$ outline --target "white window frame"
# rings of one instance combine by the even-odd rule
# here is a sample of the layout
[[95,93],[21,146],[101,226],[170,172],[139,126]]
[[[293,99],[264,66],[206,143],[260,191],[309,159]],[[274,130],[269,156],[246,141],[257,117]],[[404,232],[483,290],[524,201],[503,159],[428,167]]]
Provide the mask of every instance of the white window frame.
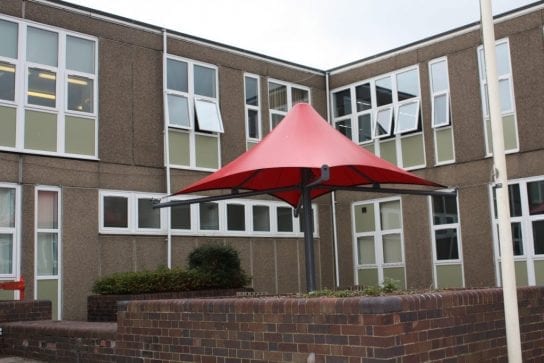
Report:
[[[21,274],[21,265],[20,261],[21,257],[21,215],[22,211],[21,200],[21,189],[20,185],[11,183],[0,183],[0,188],[13,189],[15,192],[15,220],[14,227],[0,227],[0,234],[11,234],[13,246],[12,247],[12,269],[11,273],[5,274],[0,274],[0,280],[15,280],[20,278]],[[19,299],[19,293],[17,289],[15,292],[15,298]]]
[[[62,297],[63,257],[63,242],[62,238],[63,232],[62,208],[63,210],[62,197],[62,189],[58,187],[39,185],[35,187],[34,196],[34,275],[35,279],[34,284],[34,297],[38,298],[38,281],[43,280],[58,280],[57,293],[58,309],[57,316],[60,321],[62,318],[63,302]],[[38,270],[38,233],[57,233],[57,275],[39,275]],[[55,192],[57,195],[57,219],[58,223],[57,228],[47,229],[39,228],[38,222],[39,220],[38,195],[40,191],[44,191]]]
[[274,128],[272,121],[272,115],[280,115],[285,117],[290,109],[294,106],[292,102],[292,88],[295,88],[309,92],[308,93],[308,103],[312,104],[311,103],[311,90],[309,87],[303,86],[299,84],[283,81],[272,78],[268,78],[267,83],[267,91],[268,103],[269,103],[270,91],[270,82],[275,83],[281,85],[286,86],[287,107],[287,111],[283,111],[272,109],[269,104],[269,129],[271,130]]
[[[396,267],[400,267],[404,268],[404,286],[408,286],[407,283],[406,264],[404,235],[403,208],[402,198],[396,196],[392,197],[354,202],[351,205],[351,215],[352,221],[355,221],[355,208],[358,206],[372,204],[374,211],[374,222],[375,230],[370,232],[357,232],[355,222],[352,223],[353,247],[353,251],[354,281],[357,286],[359,283],[358,271],[362,269],[377,269],[378,273],[378,284],[384,284],[384,268]],[[381,203],[394,202],[399,201],[399,217],[401,226],[400,228],[384,230],[381,229],[380,208]],[[389,235],[400,234],[401,253],[402,261],[393,263],[385,263],[383,253],[383,237]],[[370,236],[374,237],[375,264],[359,264],[358,257],[358,246],[357,241],[359,237],[368,237]]]
[[[219,70],[216,65],[200,62],[171,54],[164,54],[165,61],[164,62],[163,76],[166,80],[168,76],[168,71],[166,66],[169,59],[186,63],[187,65],[187,92],[183,92],[167,88],[163,89],[163,102],[166,104],[164,121],[166,130],[189,134],[189,148],[190,152],[189,159],[189,165],[170,164],[170,160],[165,159],[165,164],[168,163],[170,168],[207,171],[214,171],[218,169],[212,168],[198,167],[196,164],[196,135],[202,135],[208,137],[213,137],[217,139],[217,154],[218,166],[221,167],[221,141],[220,134],[224,132],[224,128],[220,109],[219,80]],[[220,123],[219,131],[215,132],[203,132],[197,131],[196,118],[196,112],[195,108],[198,101],[205,101],[215,103]],[[194,66],[199,66],[215,70],[215,98],[199,95],[194,92]],[[170,123],[169,119],[168,96],[171,95],[187,98],[190,126],[186,127]],[[167,87],[167,81],[164,86]]]
[[[510,217],[510,223],[520,223],[522,236],[523,255],[514,256],[514,261],[526,262],[527,269],[528,285],[533,287],[536,283],[535,276],[534,261],[544,261],[544,254],[535,254],[534,247],[534,240],[532,224],[535,221],[540,221],[544,220],[544,214],[530,215],[529,211],[527,185],[532,182],[544,181],[544,175],[525,178],[508,180],[508,186],[516,184],[519,184],[520,195],[522,215],[515,217]],[[498,221],[495,215],[493,196],[493,185],[489,185],[490,215],[492,228],[496,275],[496,280],[497,286],[501,286],[500,264],[501,260],[498,234]]]
[[[16,123],[17,127],[15,147],[0,146],[0,150],[49,156],[56,156],[79,159],[98,160],[98,131],[99,127],[98,92],[99,87],[98,80],[98,38],[91,36],[27,20],[0,14],[0,19],[18,24],[18,59],[13,59],[0,56],[0,60],[16,66],[15,85],[15,101],[0,100],[0,106],[16,108]],[[28,149],[24,147],[25,110],[55,114],[57,119],[57,151],[50,151]],[[58,35],[57,67],[26,61],[27,35],[28,26],[39,29],[54,32]],[[65,120],[67,116],[71,116],[90,119],[94,121],[94,145],[95,155],[89,155],[66,153],[65,148]],[[55,108],[28,103],[28,75],[30,67],[54,72],[56,76],[56,93]],[[95,70],[94,74],[70,70],[66,68],[66,40],[67,36],[79,38],[94,42],[95,46],[94,60]],[[93,80],[93,109],[92,113],[68,110],[68,77],[73,75]]]
[[[517,117],[513,81],[511,57],[510,47],[508,38],[504,38],[495,41],[495,50],[498,45],[505,44],[507,49],[508,57],[509,73],[502,74],[498,75],[498,82],[504,81],[508,82],[510,93],[510,102],[512,106],[511,109],[505,110],[501,110],[501,118],[513,115],[516,135],[516,148],[505,150],[506,154],[519,152],[519,132],[517,122]],[[489,119],[487,85],[486,75],[484,74],[485,66],[483,44],[477,48],[477,55],[479,72],[481,103],[482,111],[486,152],[486,157],[491,157],[492,155],[491,149],[492,145],[488,145],[488,141],[489,137],[486,125]]]
[[[429,196],[428,200],[429,206],[429,215],[431,226],[431,233],[433,264],[433,282],[435,287],[438,286],[437,275],[437,266],[454,265],[460,265],[461,269],[462,286],[465,286],[464,266],[463,255],[461,231],[461,224],[459,204],[459,198],[457,193],[456,197],[457,219],[457,223],[437,224],[434,223],[434,217],[433,212],[434,208],[433,203],[433,196]],[[437,250],[436,231],[442,230],[446,230],[449,229],[456,229],[457,239],[458,259],[438,260],[437,257]],[[450,192],[454,190],[445,190],[443,191]]]
[[[261,104],[261,92],[260,77],[257,75],[249,73],[244,73],[244,94],[245,116],[245,124],[246,140],[246,144],[249,142],[253,143],[258,142],[262,139],[262,129],[261,112],[260,108]],[[257,84],[257,106],[248,104],[246,103],[247,97],[246,82],[245,84],[246,78],[250,78],[256,80]],[[249,132],[249,111],[251,110],[257,112],[257,137],[255,138],[250,137]]]

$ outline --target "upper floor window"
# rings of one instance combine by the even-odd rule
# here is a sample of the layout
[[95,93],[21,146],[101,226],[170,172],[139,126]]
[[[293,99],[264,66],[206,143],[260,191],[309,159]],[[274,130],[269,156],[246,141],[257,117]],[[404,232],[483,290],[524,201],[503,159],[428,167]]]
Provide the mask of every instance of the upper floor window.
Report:
[[309,88],[302,86],[281,81],[270,79],[268,82],[268,91],[270,115],[270,129],[272,129],[278,125],[292,107],[296,104],[301,102],[310,103],[310,92]]
[[0,148],[15,151],[85,158],[97,158],[97,65],[96,38],[70,32],[60,29],[10,18],[1,17],[0,22],[0,111],[2,122],[0,126]]
[[191,168],[211,170],[218,169],[220,164],[219,134],[224,132],[222,119],[219,107],[217,67],[173,56],[168,54],[165,61],[166,65],[165,75],[166,79],[165,102],[167,106],[166,121],[169,131],[169,162],[173,167]]
[[[505,151],[514,152],[519,150],[517,126],[514,97],[512,74],[508,39],[501,39],[496,42],[496,66],[499,85],[499,94],[501,109],[501,114],[503,125],[504,143]],[[486,140],[486,151],[489,156],[492,152],[491,126],[490,122],[487,77],[485,71],[485,59],[483,45],[478,48],[478,57],[481,97],[482,101],[482,108],[484,120]]]
[[260,81],[259,76],[247,74],[244,77],[244,88],[246,131],[246,140],[248,149],[262,138],[260,104]]

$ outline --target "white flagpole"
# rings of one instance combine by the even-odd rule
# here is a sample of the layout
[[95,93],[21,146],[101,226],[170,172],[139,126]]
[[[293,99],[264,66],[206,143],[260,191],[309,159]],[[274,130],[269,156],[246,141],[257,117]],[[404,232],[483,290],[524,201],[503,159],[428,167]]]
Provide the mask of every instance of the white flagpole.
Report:
[[496,68],[496,52],[491,0],[480,0],[481,14],[481,22],[485,59],[485,72],[487,79],[489,106],[493,149],[494,171],[496,187],[496,197],[501,257],[502,282],[505,316],[506,334],[509,363],[518,363],[522,362],[517,296],[510,217],[506,162],[504,148],[503,129],[499,96],[499,86]]

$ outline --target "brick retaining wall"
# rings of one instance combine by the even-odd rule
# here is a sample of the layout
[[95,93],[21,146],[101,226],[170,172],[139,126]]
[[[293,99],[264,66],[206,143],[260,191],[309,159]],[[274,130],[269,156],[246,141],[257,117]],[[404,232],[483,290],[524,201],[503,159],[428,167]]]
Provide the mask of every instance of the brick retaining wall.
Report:
[[[350,298],[269,298],[205,300],[201,299],[158,301],[131,301],[118,316],[117,354],[126,357],[142,357],[146,363],[157,359],[163,361],[238,362],[261,361],[284,361],[305,362],[310,354],[315,354],[315,362],[466,362],[507,361],[502,295],[500,288],[398,296]],[[544,287],[539,287],[519,288],[518,294],[524,362],[544,362]]]
[[52,315],[51,301],[42,300],[26,301],[5,300],[7,301],[0,301],[0,323],[4,322],[15,321],[42,320],[46,320],[51,319]]
[[254,291],[245,287],[240,289],[227,289],[203,290],[146,294],[118,295],[92,295],[88,296],[87,307],[87,321],[94,322],[115,322],[117,318],[117,303],[121,301],[142,300],[173,299],[198,298],[209,297],[235,296],[239,292],[243,292]]

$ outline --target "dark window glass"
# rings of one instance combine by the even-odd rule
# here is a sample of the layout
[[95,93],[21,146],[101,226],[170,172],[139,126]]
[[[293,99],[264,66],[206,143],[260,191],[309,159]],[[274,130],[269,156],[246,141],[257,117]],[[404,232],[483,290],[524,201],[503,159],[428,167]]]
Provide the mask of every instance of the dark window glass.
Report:
[[258,105],[258,83],[257,79],[250,77],[245,77],[245,96],[246,100],[245,101],[247,105],[259,106]]
[[253,231],[270,231],[270,221],[269,206],[253,206]]
[[544,181],[533,182],[527,183],[527,187],[529,208],[529,213],[532,215],[544,214]]
[[189,229],[191,228],[190,205],[179,205],[171,207],[171,228],[176,229]]
[[363,142],[368,141],[372,139],[372,123],[371,114],[367,113],[369,114],[364,114],[359,116],[358,118],[359,136],[359,143]]
[[444,260],[459,259],[458,247],[457,234],[457,229],[453,228],[440,230],[435,231],[436,247],[436,256],[437,260]]
[[245,231],[245,209],[244,205],[232,204],[227,204],[227,229],[231,231]]
[[248,118],[248,137],[256,139],[259,138],[259,130],[258,115],[258,111],[250,109],[247,110],[248,114],[247,116]]
[[352,132],[351,121],[352,120],[348,119],[347,120],[337,121],[335,124],[338,131],[350,139],[352,138]]
[[124,197],[110,196],[106,196],[103,200],[103,211],[104,227],[119,228],[128,228],[128,198]]
[[367,110],[372,108],[370,83],[366,83],[364,84],[356,87],[355,89],[356,93],[356,96],[357,112]]
[[208,202],[206,203],[200,203],[200,229],[205,230],[219,230],[219,218],[218,203]]
[[153,209],[153,199],[138,199],[138,228],[143,228],[160,229],[160,209]]
[[13,65],[8,63],[0,62],[0,99],[12,101],[16,100],[15,99],[15,73],[16,67]]
[[457,202],[455,196],[433,196],[433,220],[435,225],[458,223],[457,206]]
[[392,91],[391,78],[387,77],[375,81],[376,88],[376,92],[377,104],[378,107],[390,104],[392,103]]
[[334,117],[340,117],[346,115],[351,114],[352,110],[351,109],[351,96],[350,89],[346,89],[333,94],[334,110]]
[[537,221],[533,221],[532,225],[533,229],[534,248],[535,254],[544,254],[544,220],[541,220]]
[[277,227],[279,232],[291,232],[293,231],[293,227],[292,210],[290,207],[278,207],[277,210]]

